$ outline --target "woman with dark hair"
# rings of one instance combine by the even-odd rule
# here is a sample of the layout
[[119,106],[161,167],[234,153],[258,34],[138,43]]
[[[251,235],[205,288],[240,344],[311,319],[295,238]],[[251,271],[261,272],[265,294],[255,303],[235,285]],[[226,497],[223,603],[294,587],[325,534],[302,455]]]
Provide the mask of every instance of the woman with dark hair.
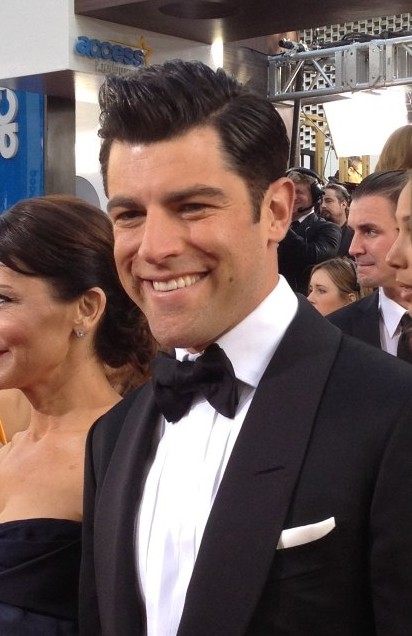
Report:
[[308,300],[322,315],[326,315],[351,303],[361,298],[361,291],[357,279],[357,275],[355,265],[350,259],[343,257],[338,257],[323,262],[316,265],[312,268],[308,292]]
[[123,290],[115,268],[111,222],[105,213],[83,201],[69,196],[48,196],[19,202],[0,218],[0,389],[19,388],[32,405],[28,429],[14,435],[11,441],[0,449],[0,634],[34,636],[77,635],[77,596],[82,512],[84,447],[86,436],[93,422],[122,399],[107,377],[126,366],[132,385],[146,379],[153,348],[143,316]]

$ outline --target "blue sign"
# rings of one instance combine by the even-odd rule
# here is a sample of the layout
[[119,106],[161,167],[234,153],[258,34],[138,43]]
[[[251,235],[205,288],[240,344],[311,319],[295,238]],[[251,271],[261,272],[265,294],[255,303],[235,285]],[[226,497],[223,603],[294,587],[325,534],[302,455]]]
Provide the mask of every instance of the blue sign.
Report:
[[0,87],[0,213],[6,210],[19,200],[44,194],[44,96],[40,94],[22,92]]
[[101,41],[97,39],[91,39],[86,36],[79,36],[75,45],[75,51],[77,54],[91,58],[98,58],[102,60],[133,67],[139,67],[145,64],[145,52],[141,49],[136,49],[105,41]]

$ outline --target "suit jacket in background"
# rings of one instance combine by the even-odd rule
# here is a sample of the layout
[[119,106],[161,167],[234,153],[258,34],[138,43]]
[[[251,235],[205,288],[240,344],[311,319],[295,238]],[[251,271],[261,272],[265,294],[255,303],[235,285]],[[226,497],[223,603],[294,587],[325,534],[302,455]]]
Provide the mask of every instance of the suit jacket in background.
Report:
[[354,230],[345,223],[341,228],[341,238],[337,254],[337,256],[341,257],[345,257],[352,258],[349,254],[349,248],[351,244],[354,234]]
[[[412,633],[412,370],[409,365],[344,335],[315,311],[303,297],[296,315],[262,377],[234,447],[207,523],[187,593],[178,636],[405,636]],[[145,636],[145,615],[136,575],[135,525],[146,474],[154,451],[154,434],[159,418],[151,384],[146,384],[114,407],[93,426],[87,442],[83,548],[80,597],[80,636]],[[320,539],[277,550],[282,531],[333,519],[336,527]]]
[[375,290],[372,294],[350,304],[328,315],[327,318],[331,323],[338,327],[345,333],[361,340],[376,347],[381,348],[380,333],[379,291]]
[[307,295],[311,268],[314,265],[337,255],[338,250],[341,239],[341,230],[337,224],[327,221],[316,213],[312,213],[301,222],[290,227],[285,237],[278,246],[279,271],[286,279],[294,291]]

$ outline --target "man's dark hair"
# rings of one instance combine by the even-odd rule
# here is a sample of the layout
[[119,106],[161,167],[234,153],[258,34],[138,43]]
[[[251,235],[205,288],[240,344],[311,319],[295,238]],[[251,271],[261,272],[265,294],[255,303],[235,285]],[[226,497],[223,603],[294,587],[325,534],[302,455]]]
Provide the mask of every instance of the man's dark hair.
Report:
[[352,194],[352,199],[353,201],[366,196],[381,196],[391,201],[396,206],[400,193],[406,184],[407,182],[407,173],[401,169],[397,171],[393,171],[375,172],[367,176],[356,188]]
[[255,94],[220,69],[215,71],[203,63],[177,60],[145,68],[127,77],[109,76],[100,90],[99,101],[101,110],[99,135],[103,140],[100,152],[100,160],[104,186],[107,194],[107,170],[111,145],[114,140],[134,144],[148,144],[171,139],[185,134],[195,127],[210,126],[216,130],[221,140],[224,158],[229,168],[235,171],[247,184],[255,214],[255,218],[259,218],[261,201],[270,183],[283,176],[287,165],[289,150],[289,141],[283,120],[269,101]]
[[333,182],[328,182],[324,188],[324,190],[328,189],[333,190],[336,194],[337,199],[340,201],[345,201],[349,205],[351,200],[351,196],[345,186],[341,184]]

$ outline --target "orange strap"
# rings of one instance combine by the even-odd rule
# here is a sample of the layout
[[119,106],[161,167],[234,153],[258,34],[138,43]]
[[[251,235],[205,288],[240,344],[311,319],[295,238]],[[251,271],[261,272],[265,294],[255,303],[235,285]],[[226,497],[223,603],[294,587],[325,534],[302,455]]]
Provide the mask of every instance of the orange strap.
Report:
[[1,420],[0,421],[0,444],[6,444],[7,442],[6,434],[5,433]]

